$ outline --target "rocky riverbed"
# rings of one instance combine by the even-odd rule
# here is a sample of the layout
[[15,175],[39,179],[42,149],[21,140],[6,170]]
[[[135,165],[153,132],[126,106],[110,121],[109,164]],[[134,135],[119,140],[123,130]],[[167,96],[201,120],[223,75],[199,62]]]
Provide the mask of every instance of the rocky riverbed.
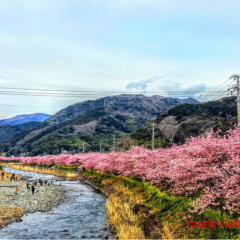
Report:
[[[0,185],[0,189],[1,205],[12,207],[17,206],[26,211],[26,213],[31,213],[39,211],[50,211],[53,207],[58,205],[62,202],[68,201],[68,197],[65,192],[63,187],[55,185],[49,185],[51,186],[46,185],[40,186],[39,182],[36,188],[35,193],[36,194],[32,195],[32,191],[28,190],[26,186],[28,181],[10,181]],[[19,190],[19,195],[14,193],[17,186]]]
[[[5,167],[4,170],[8,172],[18,174],[22,176],[23,183],[19,189],[19,196],[15,196],[15,187],[11,190],[3,190],[0,186],[0,191],[7,191],[11,191],[12,198],[11,202],[18,204],[22,207],[28,209],[29,213],[22,215],[22,222],[16,221],[8,225],[0,230],[0,238],[3,239],[113,239],[114,237],[106,223],[106,214],[107,214],[105,206],[106,198],[101,194],[90,186],[80,181],[64,180],[56,176],[28,171],[22,171]],[[27,181],[31,182],[40,178],[49,181],[53,181],[53,186],[39,186],[37,190],[36,195],[32,196],[30,191],[28,192],[26,185]],[[58,198],[62,199],[67,202],[54,207],[49,211],[50,207],[57,203]],[[23,199],[24,204],[16,199],[21,197],[21,193],[29,198],[28,200]],[[3,201],[10,205],[11,203],[7,201]],[[43,191],[49,191],[45,195]],[[15,182],[5,184],[15,184]],[[62,183],[60,187],[60,179]],[[20,185],[20,181],[16,183]],[[49,192],[54,191],[53,194]],[[0,199],[2,193],[0,192]],[[69,197],[71,199],[66,201]],[[45,203],[40,203],[42,201]]]

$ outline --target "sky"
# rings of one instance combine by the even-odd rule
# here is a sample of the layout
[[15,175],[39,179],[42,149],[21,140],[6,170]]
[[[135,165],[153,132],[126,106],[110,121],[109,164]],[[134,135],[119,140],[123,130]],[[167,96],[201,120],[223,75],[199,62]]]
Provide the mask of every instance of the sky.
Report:
[[160,92],[166,95],[170,92],[197,91],[210,91],[225,81],[232,75],[240,73],[240,46],[240,23],[239,18],[240,0],[120,0],[45,0],[14,0],[10,1],[0,0],[0,88],[24,88],[54,90],[94,91],[95,93],[77,97],[60,97],[30,96],[1,94],[5,89],[0,89],[0,120],[20,114],[26,114],[40,112],[52,114],[69,105],[87,100],[115,94],[116,92],[131,93],[135,92],[150,95],[155,95]]

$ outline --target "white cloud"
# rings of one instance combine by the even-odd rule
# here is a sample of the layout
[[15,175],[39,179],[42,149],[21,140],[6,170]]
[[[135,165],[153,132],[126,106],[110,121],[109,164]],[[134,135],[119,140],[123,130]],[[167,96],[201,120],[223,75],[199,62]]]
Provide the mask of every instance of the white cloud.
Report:
[[[173,0],[105,0],[101,1],[97,0],[52,0],[46,1],[38,0],[32,1],[1,1],[0,6],[0,80],[1,86],[10,87],[40,88],[49,89],[88,90],[110,92],[126,92],[127,85],[140,92],[173,91],[177,89],[178,91],[210,89],[219,85],[227,79],[231,74],[239,72],[239,34],[237,30],[239,23],[233,18],[238,17],[239,1],[215,0],[211,1]],[[22,105],[34,105],[65,106],[80,101],[100,97],[96,95],[84,96],[80,98],[50,98],[1,95],[1,104],[10,102]],[[0,113],[3,118],[23,113],[31,113],[33,108],[7,108],[0,107]],[[54,114],[56,108],[45,109],[47,113]],[[153,80],[152,76],[164,76],[159,78]]]

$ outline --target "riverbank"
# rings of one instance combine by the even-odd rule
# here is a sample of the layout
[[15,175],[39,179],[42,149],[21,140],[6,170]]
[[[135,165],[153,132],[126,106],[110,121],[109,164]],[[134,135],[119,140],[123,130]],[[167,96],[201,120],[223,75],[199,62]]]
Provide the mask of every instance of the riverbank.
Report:
[[[2,170],[2,166],[0,163],[0,184],[1,184],[5,183],[9,181],[11,176],[12,176],[12,174],[4,171]],[[16,175],[19,180],[21,177],[21,175]],[[4,173],[3,179],[2,177],[2,173]]]
[[[73,179],[81,179],[102,191],[107,197],[106,208],[107,206],[107,217],[110,227],[118,239],[175,239],[179,238],[186,239],[197,239],[201,238],[208,239],[240,238],[240,229],[236,228],[188,228],[188,221],[199,222],[204,222],[210,220],[220,222],[226,219],[233,222],[237,215],[231,215],[227,212],[219,211],[213,208],[208,208],[201,214],[192,212],[191,204],[196,196],[187,197],[175,196],[165,192],[164,190],[152,185],[148,182],[144,182],[135,177],[123,177],[91,170],[87,170],[77,174],[73,172],[75,169],[71,167],[72,172],[64,171],[60,171],[56,174],[62,174],[66,177],[69,174],[74,174]],[[35,166],[35,171],[37,170],[37,166]]]
[[[12,174],[10,173],[4,172],[4,179],[0,183],[0,198],[1,202],[0,207],[0,228],[1,228],[8,224],[16,221],[20,221],[22,216],[26,213],[31,213],[39,211],[48,211],[62,202],[66,201],[68,198],[64,191],[63,187],[54,185],[46,185],[40,186],[39,182],[36,188],[34,196],[31,191],[27,189],[26,185],[31,182],[23,180],[13,181],[9,181],[9,179]],[[14,194],[17,187],[19,194]],[[4,171],[1,170],[0,174]],[[18,175],[19,179],[21,177]]]
[[189,227],[189,222],[208,222],[209,220],[219,222],[224,221],[230,222],[235,222],[239,215],[234,215],[212,208],[208,208],[201,214],[192,212],[191,202],[194,200],[194,196],[190,197],[185,197],[170,195],[163,190],[146,182],[144,182],[135,177],[130,178],[108,174],[92,170],[87,170],[81,174],[81,178],[93,184],[103,191],[109,197],[106,204],[108,213],[108,220],[119,239],[240,239],[240,229],[232,227],[223,228],[219,226],[215,227]]
[[[106,202],[106,197],[93,189],[82,181],[75,180],[63,180],[61,184],[70,197],[70,200],[65,203],[59,205],[47,212],[37,212],[29,214],[25,214],[22,218],[22,221],[11,224],[0,230],[0,239],[45,239],[46,237],[50,239],[115,239],[111,232],[106,224],[106,216],[107,214],[105,206]],[[59,186],[60,185],[59,178],[52,175],[38,173],[27,171],[21,171],[13,169],[5,168],[5,170],[14,173],[22,174],[22,179],[34,180],[40,178],[55,183]]]
[[[19,207],[13,206],[7,206],[4,204],[7,198],[7,196],[3,195],[0,190],[0,228],[1,228],[15,221],[20,221],[22,216],[25,214],[25,210]],[[10,176],[11,178],[12,174],[4,171],[3,172],[2,167],[0,164],[0,186],[10,181]],[[19,179],[22,177],[19,175],[17,175],[18,179]],[[2,178],[2,173],[4,173],[4,175]],[[0,189],[1,191],[1,187]]]
[[53,171],[46,167],[45,170],[40,170],[38,166],[33,166],[25,165],[24,168],[20,165],[15,165],[11,167],[17,169],[21,169],[25,171],[29,171],[45,173],[50,173],[61,177],[72,176],[75,180],[79,179],[83,180],[94,187],[102,191],[107,197],[106,207],[107,209],[107,217],[110,227],[118,239],[134,239],[157,238],[174,238],[177,236],[176,231],[169,230],[171,228],[166,222],[163,226],[162,219],[151,213],[151,208],[144,206],[145,199],[152,196],[143,192],[143,188],[138,191],[140,185],[136,187],[134,184],[138,181],[134,181],[133,185],[129,187],[124,186],[126,182],[131,180],[127,178],[120,177],[110,174],[106,174],[88,170],[78,174],[72,172],[57,170],[59,171]]
[[[48,167],[24,165],[20,163],[16,164],[9,165],[9,167],[15,169],[25,171],[30,171],[40,173],[53,175],[64,178],[65,179],[77,179],[78,175],[78,174],[71,172],[67,170],[56,169],[55,167]],[[69,166],[68,168],[65,169],[69,169]]]

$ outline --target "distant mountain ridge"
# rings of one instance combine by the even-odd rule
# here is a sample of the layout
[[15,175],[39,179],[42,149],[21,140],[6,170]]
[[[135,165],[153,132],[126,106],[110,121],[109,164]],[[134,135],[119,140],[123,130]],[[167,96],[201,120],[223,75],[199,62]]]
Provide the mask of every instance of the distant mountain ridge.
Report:
[[61,149],[69,151],[82,151],[83,145],[85,152],[90,151],[99,151],[99,145],[102,140],[102,150],[109,151],[112,149],[113,135],[118,139],[127,137],[148,122],[154,119],[162,113],[178,105],[187,104],[198,104],[199,102],[192,98],[185,99],[157,96],[151,96],[127,94],[122,95],[110,96],[94,100],[90,100],[74,104],[61,110],[46,120],[30,130],[16,134],[4,142],[0,144],[0,148],[3,152],[16,155],[22,153],[27,153],[31,155],[36,155],[46,153],[50,154],[59,153]]
[[58,124],[65,121],[70,120],[76,117],[81,116],[92,110],[102,107],[109,111],[114,115],[118,114],[125,115],[131,118],[142,118],[148,121],[148,120],[156,117],[160,114],[170,109],[175,106],[186,103],[191,104],[197,104],[199,103],[196,99],[192,98],[183,99],[167,97],[157,96],[159,95],[149,96],[150,97],[140,94],[124,94],[120,95],[110,96],[94,100],[89,100],[71,105],[61,110],[45,121],[50,125]]
[[28,122],[43,122],[48,119],[51,115],[40,113],[35,113],[33,114],[28,114],[18,115],[14,117],[7,119],[0,120],[0,126],[5,125],[15,125],[22,124]]

